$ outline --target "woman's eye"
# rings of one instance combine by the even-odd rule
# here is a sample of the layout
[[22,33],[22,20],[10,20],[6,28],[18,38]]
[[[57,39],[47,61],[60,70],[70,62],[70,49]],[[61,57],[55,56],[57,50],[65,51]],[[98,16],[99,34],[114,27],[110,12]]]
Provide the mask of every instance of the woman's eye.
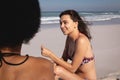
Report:
[[67,22],[64,22],[64,24],[67,24]]

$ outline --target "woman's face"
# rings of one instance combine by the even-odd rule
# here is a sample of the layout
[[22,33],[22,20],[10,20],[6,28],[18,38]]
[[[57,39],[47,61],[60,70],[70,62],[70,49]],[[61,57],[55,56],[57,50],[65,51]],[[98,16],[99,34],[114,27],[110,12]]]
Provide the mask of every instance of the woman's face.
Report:
[[62,15],[60,19],[60,27],[63,33],[63,34],[68,35],[75,29],[76,26],[77,28],[76,22],[73,22],[73,21],[70,17],[69,15]]

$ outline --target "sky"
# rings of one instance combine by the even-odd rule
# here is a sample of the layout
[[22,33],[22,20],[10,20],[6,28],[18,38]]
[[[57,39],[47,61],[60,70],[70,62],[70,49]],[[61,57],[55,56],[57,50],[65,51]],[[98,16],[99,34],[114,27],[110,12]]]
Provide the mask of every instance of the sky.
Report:
[[39,0],[42,12],[43,11],[62,11],[68,9],[74,9],[80,11],[120,11],[120,0]]

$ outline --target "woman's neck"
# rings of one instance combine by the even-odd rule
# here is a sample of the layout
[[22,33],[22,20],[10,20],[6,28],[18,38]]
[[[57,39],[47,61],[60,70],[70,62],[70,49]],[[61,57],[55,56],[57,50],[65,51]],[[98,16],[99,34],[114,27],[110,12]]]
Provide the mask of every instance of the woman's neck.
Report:
[[72,32],[69,36],[74,42],[78,37],[80,34],[79,30],[75,30],[77,31]]

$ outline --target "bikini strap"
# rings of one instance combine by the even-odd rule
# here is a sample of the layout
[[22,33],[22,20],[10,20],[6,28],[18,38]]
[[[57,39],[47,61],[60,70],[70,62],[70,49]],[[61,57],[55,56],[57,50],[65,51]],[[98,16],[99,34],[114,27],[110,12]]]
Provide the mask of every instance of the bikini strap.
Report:
[[16,66],[16,65],[20,65],[27,61],[29,57],[29,55],[26,55],[26,57],[22,62],[18,63],[13,63],[7,62],[4,58],[4,57],[8,57],[18,55],[20,56],[20,54],[12,53],[1,53],[1,50],[0,53],[0,67],[1,67],[3,63],[2,62],[3,60],[6,64]]

